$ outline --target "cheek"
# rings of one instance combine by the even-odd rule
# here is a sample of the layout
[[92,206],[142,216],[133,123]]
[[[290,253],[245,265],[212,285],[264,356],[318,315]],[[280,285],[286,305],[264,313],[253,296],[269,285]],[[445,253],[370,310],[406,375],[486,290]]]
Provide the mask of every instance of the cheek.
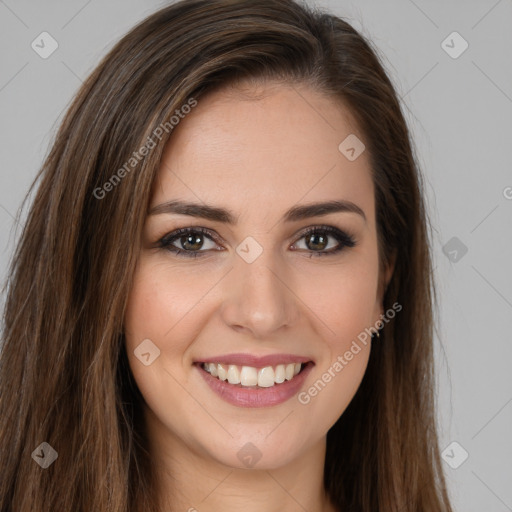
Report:
[[[161,265],[148,265],[143,257],[135,275],[126,310],[124,323],[127,353],[134,377],[145,398],[150,401],[152,395],[157,395],[159,386],[171,376],[163,372],[165,368],[173,375],[182,359],[182,355],[188,341],[177,336],[185,321],[187,313],[193,306],[190,293],[183,293],[183,285],[175,273],[165,271]],[[133,351],[140,353],[139,347],[142,343],[146,344],[150,357],[154,362],[146,366]],[[152,340],[149,344],[146,340]],[[173,279],[168,278],[172,275]]]
[[[304,407],[307,417],[320,418],[326,432],[343,414],[355,395],[365,374],[370,352],[370,344],[364,344],[358,342],[350,344],[346,351],[341,351],[330,363],[319,368],[315,379],[302,391],[297,396],[299,407]],[[346,357],[349,353],[350,360]]]
[[356,339],[359,334],[374,324],[374,314],[377,297],[378,275],[378,263],[371,253],[361,253],[348,259],[335,268],[326,266],[319,266],[315,269],[310,267],[306,273],[307,279],[297,278],[297,294],[316,318],[317,333],[320,339],[325,341],[331,352],[331,359],[349,349],[352,339]]
[[345,286],[338,293],[336,299],[328,306],[329,324],[334,332],[330,338],[330,345],[336,352],[336,357],[341,352],[347,350],[353,340],[357,339],[358,336],[373,324],[372,318],[374,311],[376,299],[376,277],[374,282],[373,278],[367,277],[356,276],[345,282]]
[[[325,342],[325,358],[318,362],[314,378],[297,398],[299,403],[308,410],[308,416],[322,418],[322,424],[331,427],[343,413],[353,398],[364,376],[369,359],[371,344],[369,331],[364,331],[374,324],[373,316],[377,297],[378,269],[376,260],[370,257],[351,260],[351,264],[340,268],[338,272],[317,272],[312,279],[302,284],[301,297],[307,297],[307,304],[317,317],[318,334]],[[335,274],[336,280],[332,281]]]
[[[193,273],[183,265],[179,267],[166,261],[150,261],[142,255],[137,268],[128,300],[124,321],[126,346],[130,367],[139,388],[152,409],[157,410],[164,396],[167,403],[178,401],[180,386],[178,382],[185,384],[188,377],[188,350],[200,334],[204,312],[202,305],[205,297],[218,281],[218,277],[208,272]],[[145,366],[134,353],[145,340],[150,340],[159,349],[159,355],[150,365]]]
[[325,355],[315,369],[315,376],[297,397],[300,406],[305,408],[309,417],[322,418],[322,424],[329,428],[338,420],[352,400],[365,374],[371,349],[371,340],[369,331],[364,331],[372,325],[371,321],[375,302],[375,286],[371,284],[374,280],[367,277],[355,275],[343,280],[343,286],[335,290],[330,286],[331,300],[319,298],[313,303],[323,325],[322,332],[328,334],[323,336],[325,343]]
[[195,277],[192,273],[173,268],[164,263],[154,264],[145,263],[142,259],[142,263],[136,272],[125,315],[125,330],[131,343],[136,344],[146,338],[152,339],[160,348],[163,354],[183,352],[183,347],[179,340],[179,333],[185,331],[190,342],[194,337],[194,329],[197,324],[190,313],[199,305],[201,299],[214,284],[214,280],[206,275]]
[[[129,363],[136,383],[148,407],[161,419],[166,418],[170,425],[169,411],[177,410],[181,400],[180,382],[184,382],[182,362],[184,353],[194,336],[188,314],[204,293],[198,286],[194,288],[189,278],[161,263],[149,264],[142,256],[134,278],[127,305],[124,321],[126,346]],[[146,366],[133,351],[140,353],[139,347],[150,339],[158,351],[150,343],[144,352],[149,352],[153,362]],[[159,355],[153,359],[153,353]]]

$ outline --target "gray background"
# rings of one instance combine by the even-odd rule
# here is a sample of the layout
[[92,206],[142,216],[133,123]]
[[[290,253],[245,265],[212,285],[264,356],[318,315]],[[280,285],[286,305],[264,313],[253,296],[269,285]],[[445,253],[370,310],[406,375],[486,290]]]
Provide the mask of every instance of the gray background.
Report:
[[[456,511],[512,511],[512,378],[511,374],[512,258],[512,0],[452,1],[401,0],[383,1],[318,0],[314,4],[329,8],[374,41],[403,101],[426,181],[428,206],[435,232],[433,253],[441,305],[436,350],[441,443],[450,490]],[[1,44],[0,99],[1,166],[0,177],[0,277],[3,284],[20,226],[15,226],[14,217],[46,153],[64,112],[81,82],[116,41],[136,23],[166,3],[153,0],[116,0],[107,2],[78,0],[56,1],[0,0],[0,40]],[[49,57],[43,60],[30,45],[44,31],[50,33],[60,47]],[[449,55],[462,50],[462,40],[448,36],[456,30],[470,46],[456,59]]]

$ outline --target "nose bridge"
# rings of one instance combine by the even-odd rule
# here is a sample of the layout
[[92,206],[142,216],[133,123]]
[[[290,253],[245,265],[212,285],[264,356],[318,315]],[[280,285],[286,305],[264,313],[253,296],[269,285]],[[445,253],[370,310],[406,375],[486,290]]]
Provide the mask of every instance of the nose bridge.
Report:
[[[270,248],[265,248],[253,261],[245,256],[256,249],[249,239],[247,247],[243,242],[238,249],[233,269],[229,274],[229,280],[223,300],[223,319],[228,326],[239,329],[243,328],[251,331],[251,335],[256,338],[266,337],[285,326],[291,326],[297,317],[297,309],[296,298],[289,288],[289,275],[284,264],[277,258]],[[246,254],[241,250],[249,248]]]

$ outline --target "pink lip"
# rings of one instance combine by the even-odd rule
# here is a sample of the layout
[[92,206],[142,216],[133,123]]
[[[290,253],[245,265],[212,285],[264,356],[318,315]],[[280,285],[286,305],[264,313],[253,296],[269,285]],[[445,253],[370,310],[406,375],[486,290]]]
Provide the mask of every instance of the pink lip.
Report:
[[[194,365],[210,387],[220,398],[233,405],[241,407],[268,407],[280,404],[288,400],[296,394],[302,386],[307,376],[315,364],[310,362],[295,376],[290,380],[267,388],[249,387],[244,387],[230,384],[215,377],[213,377],[197,363]],[[266,359],[260,357],[260,361]],[[269,366],[269,363],[262,366]]]
[[249,366],[257,368],[262,368],[268,366],[275,366],[279,364],[302,363],[306,363],[312,360],[311,358],[290,354],[273,354],[259,357],[248,354],[239,353],[225,354],[195,361],[195,363],[217,363],[230,365]]

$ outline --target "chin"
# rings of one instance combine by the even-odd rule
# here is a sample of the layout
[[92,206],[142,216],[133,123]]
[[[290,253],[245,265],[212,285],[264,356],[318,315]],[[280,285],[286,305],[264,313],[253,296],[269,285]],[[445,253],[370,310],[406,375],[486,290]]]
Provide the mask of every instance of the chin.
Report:
[[238,438],[232,438],[224,445],[217,444],[209,451],[212,458],[229,467],[243,469],[269,470],[279,468],[291,463],[301,454],[304,449],[304,436],[294,439],[289,436],[278,435],[275,431],[270,434],[256,434],[252,436],[246,434]]

